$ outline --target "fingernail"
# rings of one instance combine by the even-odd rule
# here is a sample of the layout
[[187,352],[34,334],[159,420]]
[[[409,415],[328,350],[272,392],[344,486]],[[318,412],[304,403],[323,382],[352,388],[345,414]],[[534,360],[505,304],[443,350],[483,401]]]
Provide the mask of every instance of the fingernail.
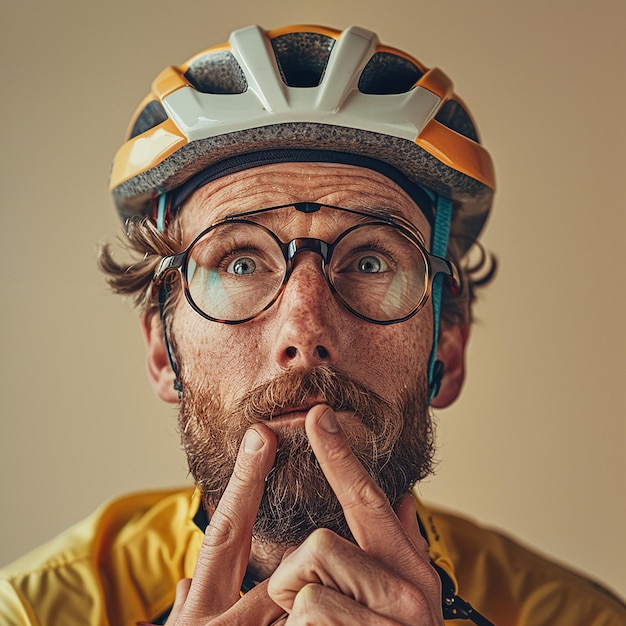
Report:
[[263,447],[264,443],[263,439],[260,436],[254,429],[250,429],[245,433],[244,440],[244,451],[247,453],[254,453],[259,451]]
[[334,412],[332,409],[328,408],[323,414],[319,421],[320,427],[327,432],[333,434],[339,432],[339,426]]

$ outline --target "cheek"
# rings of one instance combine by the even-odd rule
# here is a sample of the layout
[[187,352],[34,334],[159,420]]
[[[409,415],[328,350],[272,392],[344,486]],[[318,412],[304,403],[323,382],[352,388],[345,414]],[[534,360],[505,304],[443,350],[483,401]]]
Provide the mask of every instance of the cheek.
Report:
[[347,368],[347,373],[352,373],[361,382],[384,397],[397,398],[407,387],[414,388],[418,380],[425,381],[432,342],[432,317],[429,310],[422,310],[411,320],[399,324],[387,326],[370,326],[355,337],[350,347],[351,353],[348,360],[356,369]]
[[212,387],[226,403],[236,398],[242,391],[246,391],[256,384],[256,378],[259,367],[255,364],[259,359],[259,349],[255,334],[243,332],[240,327],[216,323],[206,320],[192,311],[178,310],[173,325],[173,331],[176,339],[177,355],[183,374],[183,380],[192,380],[195,386],[205,388]]
[[[273,359],[273,349],[276,343],[275,329],[268,321],[259,320],[240,325],[228,325],[211,322],[198,315],[183,300],[176,309],[173,327],[179,363],[184,373],[183,379],[193,380],[195,385],[213,388],[228,405],[254,387],[277,375],[280,369]],[[407,322],[386,326],[379,326],[346,317],[338,333],[338,360],[334,365],[355,380],[367,386],[385,398],[397,400],[406,388],[415,388],[416,381],[425,379],[432,340],[432,314],[428,307]]]

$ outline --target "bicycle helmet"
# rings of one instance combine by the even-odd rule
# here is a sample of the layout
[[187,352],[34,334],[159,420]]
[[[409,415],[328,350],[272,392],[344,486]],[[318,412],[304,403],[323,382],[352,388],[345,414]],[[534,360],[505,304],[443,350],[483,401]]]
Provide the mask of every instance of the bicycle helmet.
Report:
[[180,66],[167,68],[154,80],[151,91],[138,108],[130,124],[127,139],[115,156],[109,184],[122,222],[134,216],[156,216],[158,201],[203,171],[214,168],[219,175],[265,162],[269,153],[275,161],[283,160],[286,152],[340,154],[373,159],[399,171],[405,177],[452,202],[450,232],[461,236],[463,254],[480,233],[490,209],[495,183],[491,157],[481,145],[469,111],[453,91],[452,82],[438,69],[429,69],[404,52],[380,44],[375,33],[353,26],[342,31],[316,26],[293,26],[269,31],[253,26],[232,32],[228,43],[200,52]]

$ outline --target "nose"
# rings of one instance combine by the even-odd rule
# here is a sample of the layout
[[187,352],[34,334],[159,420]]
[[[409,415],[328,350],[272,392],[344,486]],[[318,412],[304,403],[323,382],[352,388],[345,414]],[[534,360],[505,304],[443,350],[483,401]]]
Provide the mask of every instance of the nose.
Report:
[[300,367],[308,368],[322,364],[335,364],[339,358],[338,327],[340,311],[320,268],[318,255],[307,253],[300,256],[277,304],[277,329],[274,359],[281,368]]

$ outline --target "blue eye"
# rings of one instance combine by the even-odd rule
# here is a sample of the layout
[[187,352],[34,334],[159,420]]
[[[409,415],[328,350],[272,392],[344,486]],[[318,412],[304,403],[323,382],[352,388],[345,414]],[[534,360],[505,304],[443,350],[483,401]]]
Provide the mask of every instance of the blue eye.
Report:
[[381,259],[375,256],[366,256],[358,259],[358,271],[364,273],[377,273],[383,271],[384,269]]
[[227,272],[239,275],[244,275],[253,274],[256,270],[256,263],[252,258],[248,257],[239,257],[230,263],[227,268]]

